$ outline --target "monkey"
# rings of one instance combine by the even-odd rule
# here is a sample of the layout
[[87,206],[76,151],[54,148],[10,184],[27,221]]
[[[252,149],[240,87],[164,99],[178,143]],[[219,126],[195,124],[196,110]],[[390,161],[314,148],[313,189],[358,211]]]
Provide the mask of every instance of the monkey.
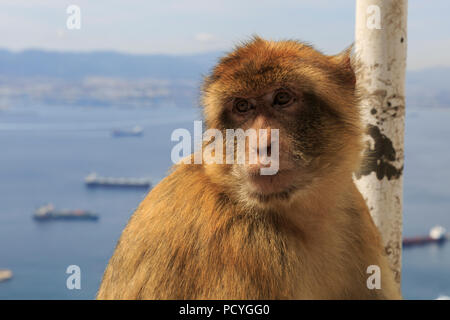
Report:
[[[260,175],[260,169],[267,165],[260,158],[254,163],[209,164],[179,163],[174,165],[167,177],[151,190],[131,217],[120,238],[106,269],[96,299],[383,299],[402,299],[378,232],[363,198],[353,182],[353,174],[362,165],[363,127],[358,106],[359,94],[355,84],[355,66],[350,48],[337,55],[325,55],[311,45],[295,40],[266,40],[257,36],[237,45],[235,50],[225,55],[204,79],[201,89],[201,104],[206,128],[215,128],[222,131],[232,128],[279,131],[278,171],[271,175]],[[369,289],[367,268],[374,265],[381,269],[381,288]],[[263,146],[271,153],[271,138]]]

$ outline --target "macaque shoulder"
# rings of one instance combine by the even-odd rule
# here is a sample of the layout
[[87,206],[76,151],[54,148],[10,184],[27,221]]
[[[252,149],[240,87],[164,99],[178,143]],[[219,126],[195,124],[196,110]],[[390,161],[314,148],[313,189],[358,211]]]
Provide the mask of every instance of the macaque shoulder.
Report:
[[183,236],[189,237],[193,233],[206,226],[206,222],[216,216],[223,201],[220,190],[215,184],[211,183],[205,174],[202,166],[188,165],[182,165],[177,167],[151,191],[141,203],[133,215],[124,231],[120,241],[131,239],[138,241],[148,241],[149,246],[162,239],[168,239],[172,242],[179,241],[183,242]]

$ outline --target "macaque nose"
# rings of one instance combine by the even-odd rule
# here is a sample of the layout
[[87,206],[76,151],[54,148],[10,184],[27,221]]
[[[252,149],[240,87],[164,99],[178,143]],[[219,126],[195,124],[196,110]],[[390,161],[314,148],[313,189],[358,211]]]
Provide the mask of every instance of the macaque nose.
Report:
[[273,136],[272,127],[267,118],[268,117],[260,116],[255,119],[251,129],[255,130],[256,136],[256,145],[250,145],[250,159],[249,163],[251,167],[257,168],[270,166],[272,160],[271,158],[273,154],[272,141]]
[[267,117],[262,116],[258,116],[255,120],[252,127],[255,130],[258,137],[258,140],[263,140],[258,143],[258,144],[265,147],[269,147],[271,143],[271,126]]
[[252,153],[250,156],[250,165],[256,165],[256,167],[264,167],[270,165],[270,160],[272,153],[272,144],[271,137],[270,128],[265,129],[256,130],[256,134],[257,138],[256,141],[256,145],[250,146],[250,152]]
[[[258,155],[262,155],[262,154],[266,155],[270,157],[271,153],[271,129],[269,128],[265,128],[265,129],[257,131],[258,135],[258,142],[257,149]],[[261,153],[261,149],[263,149],[262,151]]]

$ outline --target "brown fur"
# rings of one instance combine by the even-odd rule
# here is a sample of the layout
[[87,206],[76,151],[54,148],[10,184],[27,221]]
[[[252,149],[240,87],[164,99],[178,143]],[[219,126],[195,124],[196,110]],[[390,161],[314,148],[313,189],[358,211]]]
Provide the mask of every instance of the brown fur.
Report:
[[[353,183],[352,174],[360,164],[362,132],[352,70],[348,51],[336,56],[326,56],[306,45],[295,41],[271,42],[256,37],[222,59],[205,82],[203,89],[204,117],[208,128],[236,128],[238,124],[224,107],[232,97],[257,96],[273,87],[292,86],[304,96],[303,106],[287,116],[280,113],[265,116],[271,127],[280,126],[280,155],[285,151],[302,172],[295,180],[295,189],[284,194],[250,196],[242,175],[238,173],[236,165],[177,165],[171,174],[152,190],[133,215],[122,235],[106,270],[98,294],[97,299],[377,299],[382,298],[395,299],[400,297],[381,245],[380,236],[372,220],[365,202]],[[366,285],[367,277],[366,270],[369,265],[377,265],[381,268],[382,290],[369,290]],[[252,121],[243,120],[239,125],[250,128]]]

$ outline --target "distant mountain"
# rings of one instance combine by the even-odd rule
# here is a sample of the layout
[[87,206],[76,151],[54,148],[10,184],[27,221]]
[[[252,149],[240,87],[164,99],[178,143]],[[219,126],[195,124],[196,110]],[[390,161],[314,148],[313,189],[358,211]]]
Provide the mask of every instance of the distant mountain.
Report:
[[[168,99],[176,104],[182,101],[197,101],[199,85],[203,75],[208,74],[222,52],[215,52],[187,55],[137,55],[106,51],[90,52],[62,52],[35,50],[27,50],[20,52],[13,52],[6,50],[0,50],[0,101],[27,101],[64,104],[69,103],[98,104],[107,105],[116,103],[153,105],[156,100],[166,104]],[[417,71],[408,71],[406,79],[407,107],[450,107],[450,67],[436,67]]]
[[429,107],[445,107],[450,108],[450,67],[435,67],[416,71],[408,71],[406,78],[406,88],[407,106],[424,108]]
[[36,50],[28,50],[20,52],[12,52],[5,50],[0,50],[0,107],[4,108],[16,104],[28,104],[83,105],[96,106],[103,105],[146,106],[179,104],[186,105],[198,104],[198,88],[203,75],[207,74],[215,63],[220,53],[216,52],[191,55],[136,55],[113,52],[59,52]]
[[415,71],[407,71],[407,81],[408,85],[415,86],[423,85],[423,86],[436,88],[440,90],[442,89],[446,90],[450,89],[450,67],[434,67]]
[[105,51],[91,52],[61,52],[34,50],[27,50],[20,52],[12,52],[5,50],[0,50],[0,76],[25,77],[36,77],[82,78],[89,76],[137,78],[180,79],[198,79],[201,74],[207,73],[220,53],[211,53],[191,55],[136,55]]

